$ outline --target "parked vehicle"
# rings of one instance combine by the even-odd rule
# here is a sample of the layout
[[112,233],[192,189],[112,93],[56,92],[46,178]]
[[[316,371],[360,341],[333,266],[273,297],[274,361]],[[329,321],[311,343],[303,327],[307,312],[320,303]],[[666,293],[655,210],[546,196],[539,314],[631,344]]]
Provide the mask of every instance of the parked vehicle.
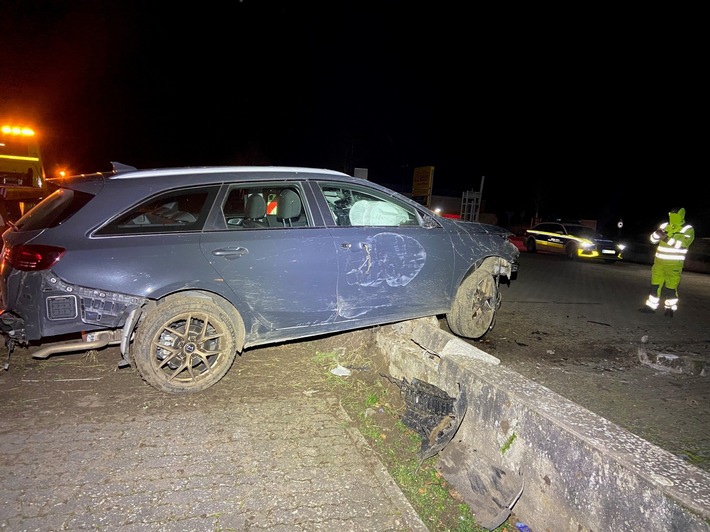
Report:
[[232,366],[237,354],[251,347],[432,315],[445,315],[454,334],[478,339],[492,329],[500,302],[499,284],[516,279],[518,250],[508,239],[510,232],[497,226],[445,219],[406,197],[377,184],[335,171],[284,167],[227,167],[139,170],[114,163],[114,171],[64,178],[56,191],[23,216],[4,234],[0,268],[0,328],[10,352],[16,344],[44,343],[81,334],[73,343],[49,345],[33,353],[34,357],[120,344],[124,365],[134,366],[147,383],[162,391],[174,393],[197,392],[217,383]]
[[555,221],[553,222],[542,222],[525,231],[524,237],[526,250],[533,253],[537,251],[562,254],[571,259],[599,259],[609,262],[615,262],[621,260],[625,245],[605,237],[594,229],[577,222],[567,222]]

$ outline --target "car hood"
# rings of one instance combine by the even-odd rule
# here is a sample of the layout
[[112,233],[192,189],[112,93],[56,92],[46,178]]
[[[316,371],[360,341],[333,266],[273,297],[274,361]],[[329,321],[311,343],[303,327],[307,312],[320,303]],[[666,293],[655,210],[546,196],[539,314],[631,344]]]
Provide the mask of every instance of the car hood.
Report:
[[[487,248],[489,255],[499,255],[511,261],[517,261],[521,251],[508,239],[515,234],[503,227],[477,222],[471,222],[448,219],[445,218],[440,220],[445,227],[463,243],[474,248]],[[454,237],[454,246],[456,242],[456,237]]]
[[479,222],[473,222],[457,220],[443,219],[448,223],[456,227],[460,231],[464,231],[472,234],[481,235],[479,234],[497,235],[506,238],[513,235],[513,233],[502,227]]

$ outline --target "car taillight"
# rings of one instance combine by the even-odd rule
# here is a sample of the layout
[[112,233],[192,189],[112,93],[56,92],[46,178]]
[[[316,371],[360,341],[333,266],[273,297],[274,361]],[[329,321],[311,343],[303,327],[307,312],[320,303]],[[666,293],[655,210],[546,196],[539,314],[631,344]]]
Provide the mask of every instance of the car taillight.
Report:
[[66,250],[64,248],[52,246],[24,244],[15,246],[4,246],[2,253],[2,261],[19,270],[28,271],[46,270],[53,266],[64,254]]

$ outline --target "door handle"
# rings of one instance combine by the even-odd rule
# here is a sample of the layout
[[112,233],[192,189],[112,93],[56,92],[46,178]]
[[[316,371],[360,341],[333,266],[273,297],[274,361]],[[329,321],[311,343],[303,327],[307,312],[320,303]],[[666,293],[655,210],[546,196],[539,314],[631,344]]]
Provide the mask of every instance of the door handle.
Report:
[[215,256],[219,257],[223,257],[229,260],[232,260],[249,254],[248,249],[243,247],[238,247],[234,248],[224,248],[213,250],[212,253]]
[[370,244],[364,242],[360,242],[353,246],[353,244],[349,242],[342,242],[340,245],[341,248],[345,250],[352,250],[357,251],[362,250],[369,255],[370,252]]

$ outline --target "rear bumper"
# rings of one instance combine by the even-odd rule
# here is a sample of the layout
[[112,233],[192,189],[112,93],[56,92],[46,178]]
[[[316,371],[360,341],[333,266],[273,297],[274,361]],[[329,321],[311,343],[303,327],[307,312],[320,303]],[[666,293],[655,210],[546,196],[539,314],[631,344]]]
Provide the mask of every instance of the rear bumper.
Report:
[[[67,283],[49,271],[15,273],[6,278],[3,289],[5,310],[0,316],[0,333],[20,341],[35,341],[43,338],[98,330],[121,328],[131,311],[145,303],[146,299],[124,294],[93,289]],[[15,295],[21,293],[21,298]]]

